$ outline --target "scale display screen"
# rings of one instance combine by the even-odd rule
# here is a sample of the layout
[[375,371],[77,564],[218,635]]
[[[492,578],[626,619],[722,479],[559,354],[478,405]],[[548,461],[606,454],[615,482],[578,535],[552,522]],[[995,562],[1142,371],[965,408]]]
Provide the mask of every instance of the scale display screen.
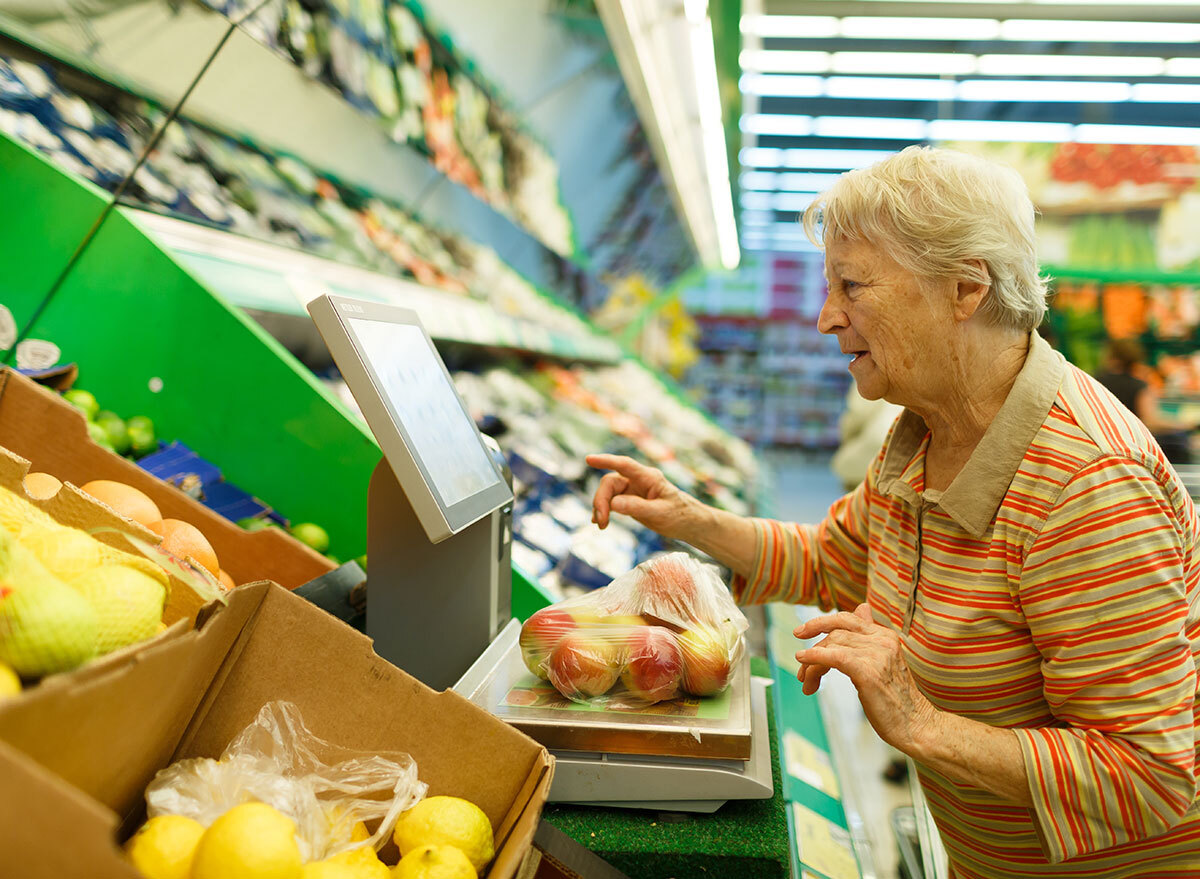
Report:
[[443,505],[451,506],[500,481],[500,476],[477,436],[475,427],[464,410],[458,396],[418,326],[351,318],[348,323],[361,342],[364,354],[379,380],[384,401],[409,438],[414,453],[424,467]]
[[308,305],[310,313],[429,540],[436,543],[463,530],[512,500],[512,492],[486,447],[439,354],[414,311],[405,308],[323,294]]

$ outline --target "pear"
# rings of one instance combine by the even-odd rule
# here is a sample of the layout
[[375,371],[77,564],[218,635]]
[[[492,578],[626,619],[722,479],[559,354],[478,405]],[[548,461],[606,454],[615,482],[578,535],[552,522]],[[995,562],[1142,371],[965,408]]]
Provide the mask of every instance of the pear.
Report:
[[98,642],[98,621],[95,611],[85,598],[49,573],[34,556],[18,544],[7,531],[0,529],[0,661],[12,667],[21,677],[32,678],[73,669],[96,655]]

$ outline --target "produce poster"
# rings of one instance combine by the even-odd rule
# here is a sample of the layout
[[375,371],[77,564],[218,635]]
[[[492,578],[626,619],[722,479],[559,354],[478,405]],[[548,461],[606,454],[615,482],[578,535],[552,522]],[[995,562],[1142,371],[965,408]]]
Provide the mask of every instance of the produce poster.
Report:
[[729,720],[732,704],[730,687],[717,696],[702,698],[686,696],[641,707],[622,704],[620,688],[601,703],[577,703],[563,696],[548,682],[527,674],[518,680],[505,696],[502,703],[505,707],[597,713],[605,712],[625,715],[679,717],[709,720]]
[[1051,143],[978,143],[952,142],[944,146],[986,156],[1016,169],[1023,176],[1038,211],[1039,257],[1044,264],[1099,269],[1151,269],[1171,272],[1200,271],[1200,238],[1193,233],[1200,224],[1200,150],[1190,145]]

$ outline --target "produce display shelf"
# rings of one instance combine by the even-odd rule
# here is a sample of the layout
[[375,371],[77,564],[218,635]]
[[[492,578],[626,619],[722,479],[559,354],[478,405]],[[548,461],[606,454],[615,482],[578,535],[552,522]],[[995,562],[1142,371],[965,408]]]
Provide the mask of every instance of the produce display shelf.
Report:
[[[552,263],[564,258],[511,216],[479,198],[432,166],[428,151],[393,139],[376,117],[350,104],[333,88],[310,77],[277,52],[236,27],[187,100],[186,114],[192,119],[283,154],[291,154],[349,184],[364,187],[402,205],[422,200],[421,213],[430,222],[492,247],[518,272],[545,286],[553,285]],[[168,3],[142,3],[90,19],[86,30],[64,21],[35,27],[0,11],[0,32],[40,53],[77,68],[113,86],[168,107],[178,102],[230,28],[229,20],[198,0],[190,0],[173,10]],[[149,35],[132,44],[129,33]]]
[[[434,339],[524,352],[563,360],[596,363],[616,363],[624,356],[619,344],[598,334],[568,333],[547,328],[527,319],[500,314],[486,303],[286,248],[143,210],[122,207],[123,213],[179,258],[180,262],[209,286],[238,307],[306,317],[307,302],[324,293],[333,293],[415,309]],[[561,307],[546,297],[546,308]]]
[[1074,266],[1044,265],[1041,270],[1053,279],[1090,280],[1105,283],[1139,283],[1190,286],[1200,286],[1200,271],[1174,272],[1150,268],[1145,269],[1131,268],[1105,268]]

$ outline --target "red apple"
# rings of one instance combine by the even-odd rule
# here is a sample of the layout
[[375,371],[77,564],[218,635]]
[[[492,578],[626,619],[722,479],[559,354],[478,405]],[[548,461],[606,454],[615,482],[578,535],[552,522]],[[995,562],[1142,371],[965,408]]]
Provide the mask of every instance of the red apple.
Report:
[[564,634],[577,628],[578,622],[575,616],[568,611],[552,607],[536,611],[523,625],[519,639],[522,657],[528,670],[542,679],[548,679],[547,662],[550,654]]
[[680,554],[673,554],[646,562],[640,569],[641,575],[634,588],[641,612],[685,624],[697,618],[697,586],[690,572],[683,562],[687,557]]
[[625,669],[621,674],[621,681],[633,695],[648,702],[655,702],[675,698],[678,694],[683,668],[683,658],[673,633],[664,628],[647,626],[634,631],[630,639]]
[[623,645],[596,633],[595,628],[587,631],[579,629],[563,635],[549,657],[548,679],[561,694],[573,699],[585,699],[605,694],[616,682],[622,669],[624,649]]
[[682,687],[685,691],[696,696],[710,696],[722,691],[727,685],[731,667],[730,647],[724,634],[717,629],[706,626],[698,626],[679,634],[677,638],[683,659]]

